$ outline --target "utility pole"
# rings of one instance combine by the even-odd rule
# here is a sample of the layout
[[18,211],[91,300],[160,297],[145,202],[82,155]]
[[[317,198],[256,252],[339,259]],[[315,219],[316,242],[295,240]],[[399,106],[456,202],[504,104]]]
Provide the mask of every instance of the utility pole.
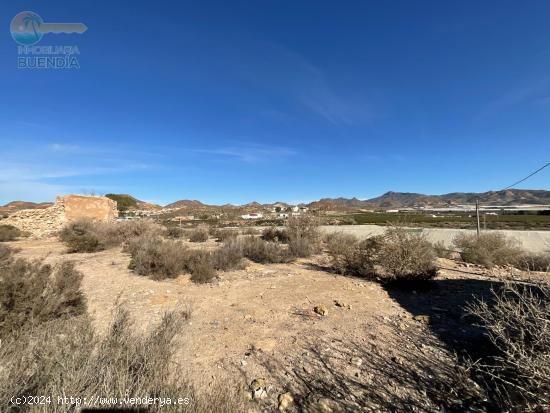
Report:
[[479,201],[477,197],[476,199],[476,210],[477,228],[477,237],[481,236],[480,235],[480,224],[479,207]]

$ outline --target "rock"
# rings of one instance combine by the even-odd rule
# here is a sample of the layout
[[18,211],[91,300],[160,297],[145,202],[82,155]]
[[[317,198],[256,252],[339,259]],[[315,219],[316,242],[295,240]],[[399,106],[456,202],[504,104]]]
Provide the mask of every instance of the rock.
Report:
[[350,363],[358,367],[362,365],[363,361],[360,357],[353,357],[350,359]]
[[267,393],[266,389],[262,388],[259,389],[254,391],[253,394],[253,398],[256,400],[261,400],[267,398]]
[[351,310],[351,306],[350,304],[346,304],[343,302],[338,300],[334,300],[334,302],[335,306],[343,308],[348,308],[346,309]]
[[279,411],[283,411],[285,410],[292,405],[293,401],[293,397],[292,397],[291,393],[287,392],[279,395],[278,398],[279,405],[278,406]]
[[317,403],[317,407],[315,411],[321,413],[331,413],[335,411],[333,407],[335,407],[335,402],[330,399],[324,398],[320,398]]
[[322,316],[327,316],[328,314],[328,309],[322,304],[318,305],[317,304],[314,308],[314,312]]
[[250,387],[251,390],[254,391],[264,388],[265,390],[266,385],[265,378],[256,378],[251,382]]
[[429,324],[430,320],[430,316],[429,315],[421,314],[413,317],[414,320],[421,322],[425,324]]

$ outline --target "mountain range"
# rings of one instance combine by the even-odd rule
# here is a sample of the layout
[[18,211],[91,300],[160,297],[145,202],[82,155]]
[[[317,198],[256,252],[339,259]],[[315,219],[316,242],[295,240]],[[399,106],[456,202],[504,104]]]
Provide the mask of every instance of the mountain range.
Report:
[[[364,200],[356,198],[325,198],[302,205],[314,210],[335,211],[349,211],[365,209],[388,209],[418,207],[443,207],[475,204],[477,198],[482,205],[491,206],[500,205],[504,206],[519,205],[550,205],[550,190],[509,189],[502,191],[492,191],[480,193],[466,192],[457,192],[440,195],[429,195],[417,193],[397,192],[388,192],[378,197]],[[132,196],[124,194],[106,194],[111,198],[126,205],[128,210],[139,209],[158,210],[162,208],[176,209],[193,213],[223,211],[253,212],[264,209],[271,209],[276,205],[289,205],[283,202],[268,204],[262,204],[255,202],[242,205],[209,205],[196,200],[181,200],[168,204],[163,207],[140,200]],[[46,208],[52,203],[37,203],[21,201],[14,201],[0,207],[0,213],[8,214],[21,209]]]

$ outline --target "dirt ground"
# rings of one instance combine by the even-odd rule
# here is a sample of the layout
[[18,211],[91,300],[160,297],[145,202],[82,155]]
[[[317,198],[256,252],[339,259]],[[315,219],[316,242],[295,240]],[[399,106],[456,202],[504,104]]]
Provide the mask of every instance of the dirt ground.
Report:
[[[477,406],[476,395],[461,389],[456,367],[457,357],[484,349],[485,337],[473,324],[464,308],[474,295],[488,297],[491,289],[505,278],[526,281],[533,279],[547,281],[547,274],[528,274],[504,269],[489,271],[448,260],[439,260],[440,271],[436,279],[418,291],[384,287],[377,283],[331,273],[326,256],[319,256],[289,264],[249,264],[245,270],[221,273],[218,282],[196,286],[185,273],[175,279],[156,281],[135,274],[128,269],[130,257],[118,248],[91,254],[66,254],[64,246],[55,239],[17,241],[9,244],[21,250],[16,255],[54,264],[66,260],[73,261],[84,276],[82,285],[95,326],[101,332],[110,324],[114,307],[118,302],[129,310],[138,328],[147,329],[168,309],[191,309],[191,318],[182,331],[174,367],[179,374],[187,374],[206,385],[221,378],[233,380],[245,390],[253,379],[265,378],[266,393],[250,403],[251,411],[272,411],[277,409],[279,394],[290,391],[294,399],[287,411],[330,412],[353,411],[441,411],[439,405],[445,405],[448,410],[463,411]],[[322,317],[312,310],[317,305],[324,305],[328,313]],[[211,241],[203,247],[214,248]]]

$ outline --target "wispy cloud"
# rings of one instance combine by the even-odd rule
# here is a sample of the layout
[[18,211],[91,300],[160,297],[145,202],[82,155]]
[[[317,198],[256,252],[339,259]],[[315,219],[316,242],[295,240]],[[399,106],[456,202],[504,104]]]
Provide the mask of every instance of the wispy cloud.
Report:
[[209,149],[192,149],[193,152],[208,154],[224,157],[233,158],[243,162],[262,162],[296,155],[296,151],[290,148],[281,146],[275,146],[252,144],[242,145],[231,146]]
[[481,114],[483,116],[491,114],[510,107],[525,104],[546,104],[550,99],[550,77],[545,77],[535,81],[519,86],[500,96],[488,104]]
[[0,165],[0,201],[7,201],[18,199],[38,201],[51,200],[57,195],[70,192],[80,192],[90,190],[85,188],[80,184],[74,184],[76,178],[82,178],[82,182],[92,182],[90,189],[98,191],[101,185],[96,184],[106,180],[96,178],[148,169],[151,165],[134,158],[125,157],[126,153],[109,153],[110,157],[93,148],[88,148],[77,145],[67,144],[51,143],[42,145],[36,145],[29,151],[27,147],[12,147],[3,154],[3,161]]
[[284,48],[281,53],[285,58],[295,76],[299,78],[298,86],[295,91],[299,100],[303,106],[322,118],[335,125],[352,125],[360,123],[370,122],[375,116],[374,109],[364,96],[352,96],[352,91],[343,92],[342,87],[336,88],[321,68],[313,64],[297,53]]

